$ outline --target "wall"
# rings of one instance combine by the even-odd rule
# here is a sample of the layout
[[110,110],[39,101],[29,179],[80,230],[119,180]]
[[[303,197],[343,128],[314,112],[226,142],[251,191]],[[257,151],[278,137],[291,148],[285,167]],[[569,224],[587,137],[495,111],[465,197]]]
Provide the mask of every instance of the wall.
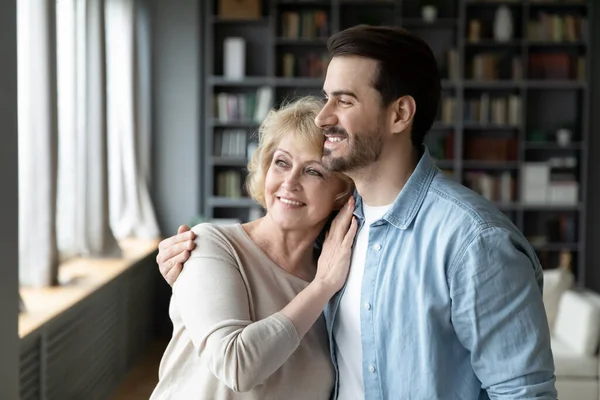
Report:
[[596,206],[600,201],[600,187],[596,176],[600,171],[600,138],[598,134],[600,130],[600,113],[597,112],[600,108],[600,4],[595,4],[592,8],[593,15],[590,21],[594,21],[589,24],[591,31],[592,45],[590,53],[591,57],[591,66],[590,70],[591,76],[591,120],[589,138],[589,162],[587,208],[587,241],[585,281],[585,286],[600,293],[600,245],[600,209]]
[[175,233],[179,225],[188,224],[202,209],[202,167],[200,141],[201,113],[202,112],[200,78],[203,74],[201,67],[200,13],[198,0],[176,0],[168,1],[152,0],[153,62],[153,150],[152,193],[160,226],[164,236],[169,236]]
[[19,368],[18,307],[18,193],[17,180],[18,176],[17,141],[17,84],[16,16],[16,0],[2,0],[0,4],[0,53],[2,57],[0,64],[0,130],[2,145],[0,147],[0,180],[3,192],[0,198],[0,254],[2,254],[2,263],[0,270],[0,353],[2,357],[0,364],[0,399],[11,400],[19,398],[18,372]]

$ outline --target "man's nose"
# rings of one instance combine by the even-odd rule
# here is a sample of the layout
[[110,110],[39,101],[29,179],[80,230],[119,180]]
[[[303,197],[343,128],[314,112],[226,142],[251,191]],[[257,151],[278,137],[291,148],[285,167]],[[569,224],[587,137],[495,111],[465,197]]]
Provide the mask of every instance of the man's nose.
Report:
[[336,115],[332,111],[331,107],[328,102],[317,115],[315,118],[315,124],[319,127],[323,129],[331,126],[335,126],[337,123],[337,119]]

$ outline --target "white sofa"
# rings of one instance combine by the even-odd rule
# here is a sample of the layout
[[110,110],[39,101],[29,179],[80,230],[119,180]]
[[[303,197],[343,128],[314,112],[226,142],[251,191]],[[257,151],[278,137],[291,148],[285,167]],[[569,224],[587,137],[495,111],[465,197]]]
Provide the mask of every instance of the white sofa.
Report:
[[586,290],[574,289],[572,276],[568,271],[560,269],[544,271],[544,302],[550,325],[552,337],[551,342],[555,363],[558,398],[562,400],[600,400],[600,361],[598,350],[600,339],[600,294]]

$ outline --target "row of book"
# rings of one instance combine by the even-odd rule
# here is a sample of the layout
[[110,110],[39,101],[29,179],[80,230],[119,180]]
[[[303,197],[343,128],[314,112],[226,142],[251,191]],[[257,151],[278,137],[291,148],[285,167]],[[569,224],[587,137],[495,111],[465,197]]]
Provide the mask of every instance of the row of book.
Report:
[[237,199],[242,197],[242,174],[240,170],[232,169],[224,170],[216,172],[216,196],[222,197],[233,198]]
[[477,98],[473,98],[467,99],[464,108],[464,121],[469,122],[484,124],[488,123],[502,125],[517,125],[521,123],[522,113],[522,100],[520,96],[516,95],[492,96],[488,93],[484,92]]
[[317,78],[324,77],[329,59],[327,52],[309,52],[299,56],[293,53],[287,52],[282,55],[281,70],[281,75],[288,78],[295,77],[306,77]]
[[456,122],[457,106],[456,99],[452,96],[444,96],[441,100],[440,113],[439,117],[439,121],[444,124],[451,124]]
[[471,79],[478,80],[516,79],[522,79],[523,77],[522,59],[518,56],[507,56],[501,53],[483,52],[473,56],[470,63],[470,74]]
[[245,158],[247,154],[247,132],[243,129],[226,129],[214,135],[213,144],[214,147],[213,154],[220,157]]
[[464,184],[488,200],[494,202],[509,203],[515,201],[515,180],[510,171],[504,171],[498,174],[493,174],[488,172],[478,171],[470,171],[465,173],[464,180]]
[[537,20],[530,20],[527,24],[527,35],[528,39],[538,41],[567,42],[571,42],[583,40],[588,36],[588,21],[586,17],[570,14],[558,14],[543,12],[539,12]]
[[[528,58],[528,79],[569,80],[583,80],[586,76],[586,57],[582,55],[575,55],[565,52],[531,52]],[[473,56],[470,64],[470,70],[467,74],[471,79],[478,80],[490,80],[509,79],[518,80],[524,78],[522,61],[520,56],[510,56],[510,60],[506,55],[501,53],[486,52],[477,54]]]
[[[531,205],[567,205],[574,206],[579,202],[579,184],[574,177],[569,179],[564,177],[551,179],[550,166],[544,162],[528,162],[521,168],[520,177],[520,202]],[[509,203],[515,201],[516,195],[516,189],[515,178],[511,172],[506,171],[495,173],[484,171],[466,171],[464,177],[466,185],[487,199],[494,202]],[[216,172],[216,195],[221,197],[242,198],[242,171],[234,169]]]
[[325,38],[329,36],[329,31],[328,14],[322,10],[307,10],[303,11],[285,11],[281,13],[281,35],[283,38],[294,39],[304,39]]
[[240,93],[235,93],[219,92],[214,94],[213,107],[213,118],[223,123],[234,122],[252,122],[261,123],[265,118],[272,106],[274,94],[272,88],[268,87],[261,87],[255,91]]
[[538,53],[529,55],[529,77],[532,79],[561,79],[584,80],[586,76],[586,60],[585,56],[576,56],[566,53]]
[[[576,206],[579,200],[579,182],[573,177],[551,178],[551,167],[546,162],[528,162],[520,170],[520,201],[525,204],[532,205],[551,205]],[[469,187],[487,199],[493,202],[508,203],[515,201],[516,197],[516,186],[515,177],[509,170],[496,173],[485,171],[467,171],[464,175],[465,185]],[[559,238],[568,241],[573,236]]]
[[213,141],[213,155],[217,157],[229,157],[235,159],[245,158],[250,159],[257,146],[257,142],[248,139],[248,132],[244,129],[225,129],[215,133]]
[[565,172],[563,168],[555,169],[549,162],[541,161],[539,162],[528,162],[521,168],[520,181],[521,201],[526,204],[541,205],[576,205],[579,201],[579,183],[573,173]]

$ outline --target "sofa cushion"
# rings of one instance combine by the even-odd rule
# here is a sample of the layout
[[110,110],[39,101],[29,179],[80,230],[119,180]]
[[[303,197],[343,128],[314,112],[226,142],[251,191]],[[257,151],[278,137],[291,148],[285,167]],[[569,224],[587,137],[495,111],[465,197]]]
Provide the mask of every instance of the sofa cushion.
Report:
[[551,343],[555,364],[555,375],[559,378],[569,377],[586,378],[597,378],[599,373],[598,366],[599,361],[597,356],[580,356],[576,355],[573,349],[556,338],[552,338]]
[[573,286],[574,278],[572,272],[564,268],[555,268],[553,269],[548,269],[543,272],[544,277],[543,296],[543,301],[549,324],[551,330],[553,329],[557,313],[559,301],[563,293]]
[[568,290],[561,296],[554,328],[554,337],[571,349],[575,355],[586,356],[595,356],[597,351],[600,333],[600,308],[583,293],[579,293],[573,290]]

